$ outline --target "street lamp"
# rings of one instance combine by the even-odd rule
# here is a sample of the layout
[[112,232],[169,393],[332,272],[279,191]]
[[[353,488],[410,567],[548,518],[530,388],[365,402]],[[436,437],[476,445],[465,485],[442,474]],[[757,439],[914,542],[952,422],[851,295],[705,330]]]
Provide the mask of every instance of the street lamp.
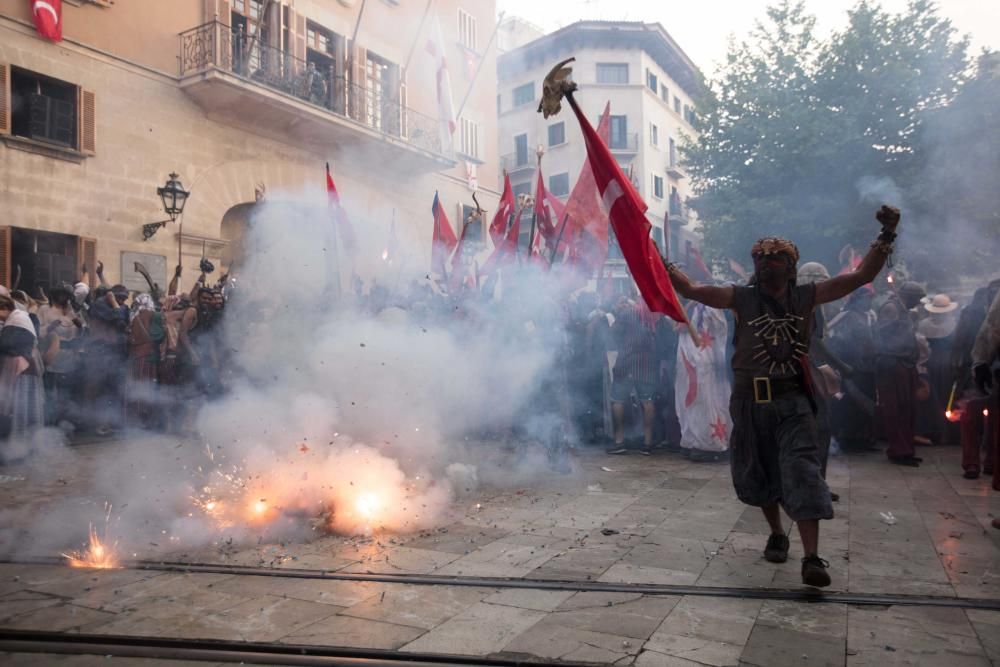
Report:
[[[165,213],[169,216],[169,222],[174,222],[182,213],[190,192],[185,190],[176,173],[171,172],[165,185],[157,188],[157,194],[161,199]],[[160,227],[164,227],[168,221],[159,221],[159,222],[144,224],[142,231],[144,241],[151,239]]]
[[157,194],[160,196],[163,203],[164,210],[170,218],[170,221],[175,221],[178,216],[182,214],[187,199],[190,193],[183,189],[183,185],[178,179],[178,174],[172,172],[169,176],[169,179],[163,187],[157,188]]

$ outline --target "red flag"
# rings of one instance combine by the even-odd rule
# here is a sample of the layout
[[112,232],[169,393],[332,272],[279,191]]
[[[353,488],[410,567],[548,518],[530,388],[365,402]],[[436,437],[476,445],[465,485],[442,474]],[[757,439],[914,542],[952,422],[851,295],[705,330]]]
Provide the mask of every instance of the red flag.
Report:
[[520,229],[520,223],[522,211],[519,210],[513,222],[507,231],[502,241],[495,249],[480,270],[480,274],[485,275],[491,273],[494,269],[501,268],[509,264],[516,258]]
[[498,204],[498,208],[489,228],[489,235],[493,242],[494,246],[498,246],[503,238],[507,229],[509,221],[515,210],[516,206],[515,200],[510,182],[509,175],[504,173],[504,188]]
[[61,0],[31,0],[32,12],[35,26],[38,33],[41,37],[54,42],[62,41],[62,11]]
[[437,191],[432,206],[432,212],[434,224],[433,231],[431,261],[431,270],[437,272],[442,275],[446,275],[446,263],[458,244],[458,241],[441,203]]
[[354,254],[357,248],[357,244],[352,225],[349,220],[346,213],[341,204],[339,193],[335,185],[331,175],[329,163],[326,163],[326,181],[328,196],[328,203],[332,213],[334,224],[338,229],[344,245],[345,251],[350,254]]
[[714,279],[710,270],[707,266],[699,250],[692,245],[688,246],[690,257],[690,267],[693,271],[695,278],[700,281],[710,281]]
[[647,207],[623,172],[606,145],[584,116],[575,102],[569,99],[583,131],[590,165],[604,205],[609,214],[610,220],[630,272],[650,310],[665,314],[678,322],[685,322],[686,318],[672,286],[667,271],[650,235],[651,226],[645,215]]
[[[578,179],[566,204],[563,218],[568,226],[563,235],[562,243],[566,243],[571,257],[585,271],[594,271],[604,264],[607,257],[608,235],[608,218],[606,210],[602,206],[601,198],[590,162],[585,160]],[[610,124],[610,102],[608,102],[598,124],[597,135],[606,146],[608,140]]]
[[481,221],[477,220],[471,223],[466,222],[463,226],[461,234],[454,253],[451,259],[451,274],[448,281],[448,286],[449,292],[453,294],[464,284],[466,270],[462,263],[462,257],[467,230],[470,224],[481,224]]
[[534,206],[534,215],[536,230],[536,237],[541,236],[548,240],[553,238],[556,231],[550,215],[549,210],[546,205],[548,194],[545,188],[542,172],[539,165]]

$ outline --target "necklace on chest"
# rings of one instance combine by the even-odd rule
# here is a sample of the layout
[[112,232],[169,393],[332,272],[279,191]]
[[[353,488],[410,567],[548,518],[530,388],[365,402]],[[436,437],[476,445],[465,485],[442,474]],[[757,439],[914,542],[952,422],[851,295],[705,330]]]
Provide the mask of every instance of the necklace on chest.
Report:
[[769,312],[765,312],[748,324],[758,342],[753,348],[753,360],[768,366],[768,375],[775,375],[776,371],[783,376],[795,373],[797,360],[808,353],[808,346],[799,340],[799,329],[804,318],[794,314],[775,315]]

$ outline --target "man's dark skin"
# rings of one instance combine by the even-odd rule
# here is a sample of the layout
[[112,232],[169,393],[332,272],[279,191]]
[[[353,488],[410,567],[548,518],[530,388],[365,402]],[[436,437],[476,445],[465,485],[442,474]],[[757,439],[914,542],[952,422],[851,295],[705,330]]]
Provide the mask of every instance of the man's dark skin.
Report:
[[[816,283],[815,306],[839,300],[874,280],[885,264],[887,255],[873,247],[866,255],[857,270]],[[753,258],[755,271],[761,292],[779,301],[784,301],[792,280],[795,276],[793,258],[785,253],[758,255]],[[717,286],[694,283],[681,272],[669,271],[671,282],[679,295],[718,309],[727,309],[733,306],[733,286]],[[815,519],[797,522],[805,554],[814,557],[818,551],[819,521]],[[875,216],[885,230],[894,231],[899,222],[900,214],[898,208],[883,205]],[[784,534],[778,504],[761,508],[773,534]]]

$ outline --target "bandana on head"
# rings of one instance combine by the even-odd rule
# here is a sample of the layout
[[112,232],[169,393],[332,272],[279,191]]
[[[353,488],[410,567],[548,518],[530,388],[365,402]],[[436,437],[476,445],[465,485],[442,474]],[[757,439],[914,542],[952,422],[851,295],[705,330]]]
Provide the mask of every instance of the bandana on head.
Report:
[[756,257],[760,255],[764,256],[783,253],[787,254],[792,258],[793,263],[797,263],[799,259],[799,252],[797,246],[788,240],[777,237],[766,237],[757,241],[753,246],[751,250],[751,256]]

